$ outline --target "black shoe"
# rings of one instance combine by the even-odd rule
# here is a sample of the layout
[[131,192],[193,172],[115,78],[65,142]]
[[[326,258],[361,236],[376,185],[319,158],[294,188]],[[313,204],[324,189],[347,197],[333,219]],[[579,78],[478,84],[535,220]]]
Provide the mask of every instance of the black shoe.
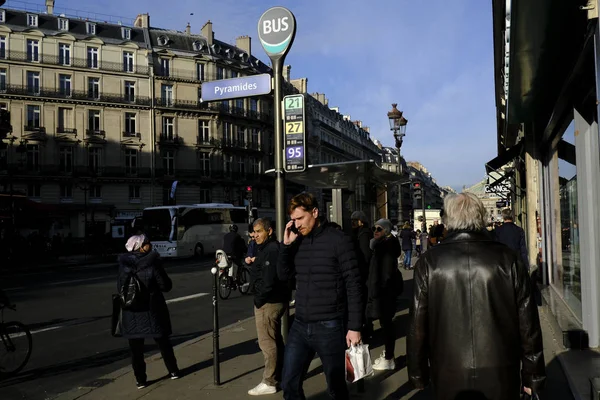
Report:
[[181,377],[180,372],[173,372],[175,373],[170,373],[170,379],[173,380],[179,379]]
[[136,385],[137,389],[142,389],[146,387],[147,387],[147,382],[143,381],[145,382],[136,382]]

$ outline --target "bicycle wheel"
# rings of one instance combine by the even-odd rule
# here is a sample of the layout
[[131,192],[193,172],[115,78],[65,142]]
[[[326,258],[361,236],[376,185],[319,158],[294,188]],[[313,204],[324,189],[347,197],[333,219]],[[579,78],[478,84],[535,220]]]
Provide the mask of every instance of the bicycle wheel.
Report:
[[242,267],[240,271],[238,279],[239,279],[239,285],[238,287],[241,294],[244,295],[248,294],[250,287],[250,280],[248,268]]
[[230,295],[232,290],[231,288],[232,286],[232,282],[230,282],[231,278],[226,274],[228,273],[223,273],[219,278],[219,296],[222,300],[226,300]]
[[16,374],[24,368],[30,358],[32,350],[32,336],[26,325],[16,321],[11,321],[0,326],[0,376],[6,376]]

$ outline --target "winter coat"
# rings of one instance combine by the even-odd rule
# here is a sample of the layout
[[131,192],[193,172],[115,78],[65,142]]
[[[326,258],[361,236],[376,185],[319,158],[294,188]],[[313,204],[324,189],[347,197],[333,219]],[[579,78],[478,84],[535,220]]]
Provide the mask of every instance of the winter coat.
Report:
[[229,232],[223,236],[223,251],[229,256],[235,258],[238,262],[244,258],[243,257],[247,250],[246,245],[244,241],[240,235],[236,232]]
[[519,253],[525,266],[529,268],[528,252],[527,250],[524,230],[512,222],[504,222],[502,225],[494,229],[493,233],[496,240],[506,245]]
[[370,241],[373,236],[372,231],[365,225],[352,229],[352,237],[359,267],[363,283],[366,283],[368,276],[370,263],[372,255],[372,252],[370,248]]
[[351,238],[340,230],[327,226],[325,219],[320,219],[318,223],[306,237],[300,235],[291,245],[281,245],[278,267],[278,276],[280,280],[285,281],[296,277],[295,318],[306,323],[319,322],[333,320],[346,320],[348,330],[360,331],[363,323],[363,293],[360,272],[358,266],[356,254]]
[[172,331],[169,312],[162,292],[169,292],[172,287],[172,282],[161,265],[160,255],[156,252],[152,251],[148,253],[133,252],[124,254],[119,257],[119,273],[117,287],[119,292],[131,271],[137,271],[137,276],[150,293],[147,311],[140,311],[122,310],[122,330],[124,338],[150,338],[165,337],[171,335]]
[[254,305],[259,308],[268,303],[287,303],[289,300],[289,295],[288,284],[279,280],[277,276],[277,265],[279,254],[279,244],[275,239],[271,237],[264,243],[257,245],[257,251],[256,258],[252,265],[251,271],[254,284]]
[[402,276],[398,268],[398,258],[401,253],[399,241],[394,236],[390,236],[375,242],[372,256],[367,284],[368,299],[367,303],[366,314],[368,318],[375,319],[395,314],[396,308],[396,298],[401,294],[403,289]]
[[415,232],[411,229],[407,228],[408,229],[402,229],[400,233],[400,237],[402,242],[402,250],[404,251],[408,251],[412,250],[413,247],[412,240],[416,238],[416,236]]
[[435,400],[453,400],[460,393],[467,391],[479,391],[489,400],[518,399],[521,384],[538,392],[545,382],[545,368],[542,337],[537,307],[532,293],[531,280],[518,254],[503,244],[492,240],[483,232],[454,231],[443,242],[424,253],[415,265],[414,280],[414,296],[410,314],[411,322],[407,338],[408,375],[411,382],[418,388],[422,388],[431,380],[436,391]]

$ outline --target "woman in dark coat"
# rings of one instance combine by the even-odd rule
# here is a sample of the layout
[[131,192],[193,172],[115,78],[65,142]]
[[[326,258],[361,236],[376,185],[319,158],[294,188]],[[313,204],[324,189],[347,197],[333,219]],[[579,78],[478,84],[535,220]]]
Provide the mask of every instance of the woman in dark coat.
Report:
[[411,260],[413,245],[413,240],[416,236],[414,231],[413,231],[408,223],[405,223],[399,235],[402,242],[402,251],[404,251],[405,256],[403,261],[404,267],[407,270],[412,268]]
[[162,266],[159,254],[153,251],[148,239],[145,235],[135,235],[130,238],[126,245],[128,252],[119,257],[119,266],[118,289],[120,293],[130,274],[136,274],[149,295],[146,306],[140,306],[140,311],[122,310],[122,336],[128,339],[132,358],[132,365],[136,379],[136,384],[139,389],[147,386],[146,366],[144,360],[144,339],[153,338],[158,345],[171,379],[178,379],[180,375],[170,338],[172,332],[169,312],[162,292],[171,291],[172,283]]
[[398,268],[398,258],[401,253],[399,241],[391,234],[392,228],[391,222],[386,219],[381,219],[375,223],[374,237],[371,242],[373,253],[370,263],[370,269],[367,283],[368,289],[367,318],[371,320],[379,319],[384,339],[385,349],[381,356],[373,362],[373,370],[395,370],[394,350],[396,337],[393,324],[393,320],[396,310],[396,298],[402,293],[403,287],[402,276]]

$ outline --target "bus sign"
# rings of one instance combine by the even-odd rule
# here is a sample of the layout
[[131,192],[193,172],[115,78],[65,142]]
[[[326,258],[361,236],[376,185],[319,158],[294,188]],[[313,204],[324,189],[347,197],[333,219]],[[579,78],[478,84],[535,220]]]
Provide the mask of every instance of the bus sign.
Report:
[[304,98],[303,94],[291,95],[283,97],[284,109],[284,140],[285,162],[284,168],[286,172],[303,172],[306,168],[306,132]]

